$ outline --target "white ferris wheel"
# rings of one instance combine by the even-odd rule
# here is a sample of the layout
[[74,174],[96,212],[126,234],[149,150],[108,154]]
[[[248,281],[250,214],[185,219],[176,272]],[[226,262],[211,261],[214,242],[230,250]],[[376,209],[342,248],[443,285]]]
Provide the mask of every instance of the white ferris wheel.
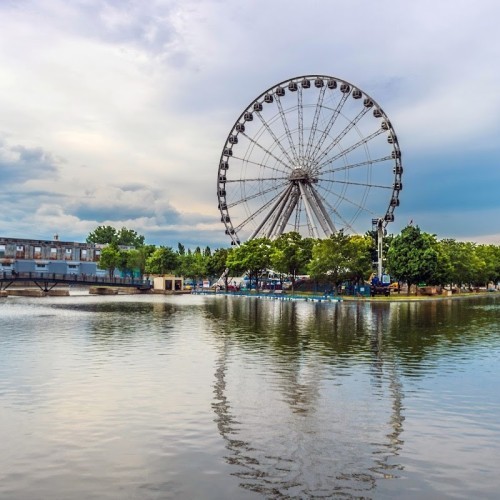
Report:
[[348,234],[363,233],[369,225],[369,220],[378,219],[384,226],[394,220],[394,210],[399,204],[399,195],[402,189],[402,173],[401,152],[393,126],[381,107],[361,89],[342,79],[323,75],[308,75],[289,79],[271,87],[258,96],[239,116],[226,139],[219,162],[217,184],[218,206],[225,231],[234,246],[244,241],[264,236],[273,239],[286,232],[295,231],[305,236],[325,238],[341,230]]

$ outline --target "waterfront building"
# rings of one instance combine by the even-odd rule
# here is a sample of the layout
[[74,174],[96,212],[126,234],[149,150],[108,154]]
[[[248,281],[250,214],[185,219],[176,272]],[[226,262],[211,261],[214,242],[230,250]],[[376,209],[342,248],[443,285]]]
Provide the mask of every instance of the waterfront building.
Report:
[[106,245],[60,241],[56,235],[53,240],[43,240],[12,238],[0,237],[0,272],[9,272],[24,273],[28,272],[47,273],[70,274],[104,275],[107,271],[97,268],[102,248]]

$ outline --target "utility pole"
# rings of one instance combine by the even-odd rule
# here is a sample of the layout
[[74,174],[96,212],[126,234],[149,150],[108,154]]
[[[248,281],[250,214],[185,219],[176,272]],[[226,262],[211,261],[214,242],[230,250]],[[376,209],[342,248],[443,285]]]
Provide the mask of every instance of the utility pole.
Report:
[[382,283],[383,267],[383,244],[384,230],[383,223],[384,219],[379,218],[377,219],[372,219],[372,227],[376,228],[377,236],[377,276]]

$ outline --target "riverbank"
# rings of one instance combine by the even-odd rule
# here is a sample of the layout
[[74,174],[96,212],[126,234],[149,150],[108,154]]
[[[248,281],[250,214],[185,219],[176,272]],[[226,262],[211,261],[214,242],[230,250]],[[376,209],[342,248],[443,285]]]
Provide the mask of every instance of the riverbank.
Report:
[[218,295],[234,297],[250,297],[262,299],[292,301],[333,302],[340,302],[344,301],[349,302],[417,302],[434,301],[457,300],[482,297],[500,296],[500,292],[479,292],[461,293],[450,295],[413,295],[393,294],[389,296],[377,296],[373,297],[369,296],[331,295],[307,294],[301,294],[261,292],[229,292],[229,293],[205,290],[191,292],[196,295]]

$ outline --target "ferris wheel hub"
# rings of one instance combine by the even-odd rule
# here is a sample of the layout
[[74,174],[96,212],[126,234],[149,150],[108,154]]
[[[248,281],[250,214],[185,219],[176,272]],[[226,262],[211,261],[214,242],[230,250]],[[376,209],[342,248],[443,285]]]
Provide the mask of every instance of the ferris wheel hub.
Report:
[[304,183],[309,183],[314,182],[314,178],[311,176],[311,172],[307,168],[301,167],[295,167],[290,174],[289,179],[291,181],[300,181]]

